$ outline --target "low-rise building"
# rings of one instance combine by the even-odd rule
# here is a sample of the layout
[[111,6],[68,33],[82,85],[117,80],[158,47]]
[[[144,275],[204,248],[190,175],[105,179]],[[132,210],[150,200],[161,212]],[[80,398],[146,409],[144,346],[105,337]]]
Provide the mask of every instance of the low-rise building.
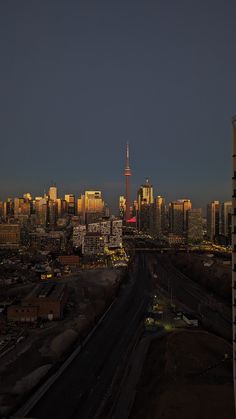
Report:
[[11,249],[18,248],[20,244],[20,238],[21,228],[19,224],[0,224],[0,248],[9,248]]
[[64,308],[67,301],[68,295],[67,287],[65,284],[47,283],[37,285],[33,290],[27,297],[22,300],[20,304],[9,306],[7,312],[7,320],[17,322],[34,322],[40,319],[48,320],[59,319],[63,317]]
[[187,244],[186,243],[186,237],[182,235],[172,234],[174,233],[169,233],[168,238],[168,242],[171,247],[179,246]]
[[59,261],[62,265],[76,266],[80,265],[80,257],[76,255],[62,255],[58,257]]
[[65,233],[64,231],[54,231],[48,232],[42,231],[35,231],[34,233],[30,233],[30,242],[31,246],[41,250],[56,251],[60,251],[65,249],[66,238]]

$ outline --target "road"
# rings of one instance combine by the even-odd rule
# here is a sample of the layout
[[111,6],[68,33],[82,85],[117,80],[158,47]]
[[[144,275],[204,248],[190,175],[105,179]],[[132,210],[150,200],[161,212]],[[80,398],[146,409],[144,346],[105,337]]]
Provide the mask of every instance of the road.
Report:
[[117,300],[101,324],[83,349],[48,391],[44,395],[26,416],[39,419],[50,419],[54,417],[58,419],[89,419],[98,417],[99,406],[101,406],[108,396],[113,377],[128,348],[132,343],[138,328],[147,308],[150,288],[150,281],[146,264],[146,260],[149,256],[139,255],[134,263],[138,264],[138,268],[127,284],[122,286],[120,294]]
[[230,313],[226,306],[224,311],[221,304],[221,310],[218,312],[215,307],[217,307],[217,300],[199,285],[188,278],[175,268],[166,256],[161,255],[156,257],[156,261],[154,269],[157,275],[157,279],[156,282],[164,288],[169,291],[169,295],[172,295],[173,300],[176,300],[184,304],[188,309],[196,314],[200,317],[201,313],[204,317],[202,319],[203,323],[208,324],[210,328],[214,329],[215,332],[227,339],[231,340],[232,332],[232,325]]

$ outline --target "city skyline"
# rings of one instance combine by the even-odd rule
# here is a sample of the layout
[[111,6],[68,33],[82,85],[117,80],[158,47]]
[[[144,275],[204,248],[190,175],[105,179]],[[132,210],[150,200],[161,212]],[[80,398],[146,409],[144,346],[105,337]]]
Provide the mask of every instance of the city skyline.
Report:
[[1,3],[1,35],[4,40],[1,47],[2,64],[1,93],[0,103],[4,117],[0,128],[1,142],[0,172],[1,180],[0,195],[2,199],[29,190],[36,194],[53,179],[63,187],[62,192],[76,193],[85,189],[103,189],[107,201],[115,207],[119,195],[123,194],[123,151],[126,141],[130,142],[132,153],[132,200],[144,178],[150,177],[157,194],[165,195],[168,200],[187,196],[193,201],[194,205],[204,207],[206,202],[217,199],[224,201],[230,199],[230,120],[235,111],[236,87],[234,81],[236,66],[236,59],[232,52],[236,31],[233,19],[236,11],[236,3],[230,0],[226,6],[220,1],[208,0],[202,5],[182,1],[179,5],[169,2],[158,5],[154,2],[130,1],[123,3],[100,1],[99,8],[95,2],[59,2],[55,11],[53,1],[39,4],[26,2]]
[[[110,208],[113,213],[117,215],[119,212],[119,198],[125,198],[124,194],[125,190],[125,181],[123,187],[124,188],[123,195],[118,196],[114,206],[106,199],[106,195],[102,188],[87,188],[76,191],[76,192],[65,190],[65,188],[58,186],[55,181],[53,184],[48,184],[49,186],[41,189],[41,192],[35,194],[30,190],[26,190],[13,196],[8,195],[4,198],[0,198],[0,202],[5,202],[9,199],[14,200],[14,199],[23,198],[23,196],[30,195],[32,200],[46,197],[50,200],[55,200],[50,197],[51,194],[49,190],[56,189],[57,198],[63,200],[67,196],[74,196],[76,201],[76,207],[78,201],[84,193],[95,192],[93,191],[101,192],[105,204]],[[168,194],[158,194],[155,190],[154,186],[152,184],[153,192],[153,198],[164,198],[166,203],[166,204],[180,201],[185,200],[190,200],[195,208],[201,208],[203,211],[203,215],[206,216],[207,205],[218,200],[221,204],[231,202],[231,198],[226,200],[221,199],[213,200],[207,200],[203,206],[197,205],[195,203],[190,196],[181,195],[177,193],[175,199],[167,199]],[[137,198],[139,193],[139,189],[151,180],[147,178],[144,181],[140,183],[136,191],[133,191],[134,198],[130,200],[132,205],[137,202]]]
[[[66,188],[63,184],[59,185],[56,183],[58,190],[59,196],[62,197],[68,193],[74,194],[75,196],[79,196],[84,190],[97,190],[102,191],[105,201],[114,213],[118,211],[119,203],[119,197],[125,194],[124,181],[125,180],[116,183],[117,191],[118,192],[114,193],[114,184],[110,183],[103,185],[97,183],[86,186],[86,183],[83,183],[80,188],[72,187]],[[189,198],[193,203],[194,207],[202,208],[205,213],[206,207],[208,203],[217,200],[224,202],[231,200],[231,195],[224,193],[212,193],[208,198],[200,199],[194,198],[191,193],[185,194],[177,191],[175,194],[170,194],[170,192],[156,189],[154,182],[152,182],[154,189],[155,197],[160,196],[164,196],[167,202],[171,202],[180,199]],[[0,195],[0,201],[4,201],[8,198],[14,198],[23,196],[24,193],[30,193],[34,196],[43,196],[45,191],[47,192],[51,185],[49,181],[46,186],[43,185],[31,190],[23,187],[19,190],[14,188],[9,190],[16,191],[15,193],[6,193]],[[145,182],[145,177],[139,184],[132,181],[131,196],[131,202],[137,199],[137,192],[141,184]]]
[[[127,195],[130,209],[131,207],[138,198],[140,187],[142,188],[145,185],[149,184],[150,179],[146,177],[145,182],[140,183],[136,190],[137,191],[132,191],[132,180],[130,184],[131,175],[133,174],[130,167],[130,151],[129,142],[127,142],[125,148],[125,162],[124,166],[125,170],[124,172],[125,180],[123,186],[122,195],[120,194],[114,202],[114,195],[113,198],[113,204],[105,199],[104,203],[105,202],[114,214],[120,213],[120,203],[117,201],[124,197],[127,201]],[[4,202],[8,199],[13,199],[18,198],[26,194],[33,195],[34,198],[48,196],[49,198],[54,200],[55,196],[61,199],[62,198],[68,196],[68,190],[62,187],[61,193],[58,193],[58,186],[55,182],[51,181],[45,189],[44,187],[44,192],[39,192],[39,194],[32,194],[32,191],[25,191],[15,196],[9,196],[5,197]],[[94,188],[88,188],[84,187],[84,189],[80,191],[77,190],[76,192],[70,190],[69,194],[75,197],[76,201],[83,192],[90,191],[99,190],[103,194],[104,192],[102,187]],[[203,208],[203,215],[206,215],[206,210],[210,202],[214,202],[215,200],[209,200],[202,206],[195,205],[195,203],[193,200],[193,206]],[[168,193],[163,195],[156,193],[155,188],[151,185],[153,193],[153,197],[162,198],[166,199],[168,197]],[[189,198],[184,194],[181,199],[178,192],[174,199],[167,199],[168,203]],[[126,206],[125,214],[125,218],[127,221],[130,217],[130,210],[127,213],[127,208]],[[221,200],[219,201],[227,203],[229,200]]]
[[142,0],[3,0],[0,4],[0,50],[1,58],[0,81],[0,151],[0,418],[72,419],[191,418],[235,419],[236,405],[236,84],[235,25],[236,1]]

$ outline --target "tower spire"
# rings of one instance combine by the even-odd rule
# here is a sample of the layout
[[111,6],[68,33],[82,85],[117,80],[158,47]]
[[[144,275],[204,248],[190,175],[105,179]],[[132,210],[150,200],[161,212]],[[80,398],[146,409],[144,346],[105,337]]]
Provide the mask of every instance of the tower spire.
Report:
[[130,180],[131,172],[129,158],[129,144],[127,141],[126,148],[126,157],[125,176],[125,190],[126,204],[125,219],[126,223],[130,218]]
[[127,142],[126,149],[126,168],[129,168],[129,142]]

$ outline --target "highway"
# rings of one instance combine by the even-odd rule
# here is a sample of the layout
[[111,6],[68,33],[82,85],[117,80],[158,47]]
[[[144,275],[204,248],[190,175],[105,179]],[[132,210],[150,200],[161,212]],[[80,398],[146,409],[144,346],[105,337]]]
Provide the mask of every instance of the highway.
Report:
[[101,405],[105,404],[106,400],[109,396],[112,380],[129,347],[133,342],[137,333],[138,328],[143,318],[147,308],[151,284],[146,265],[147,256],[140,254],[136,258],[135,264],[136,266],[129,282],[121,287],[120,294],[107,315],[85,346],[59,378],[49,389],[26,416],[39,419],[50,419],[54,417],[58,419],[83,419],[98,418]]

